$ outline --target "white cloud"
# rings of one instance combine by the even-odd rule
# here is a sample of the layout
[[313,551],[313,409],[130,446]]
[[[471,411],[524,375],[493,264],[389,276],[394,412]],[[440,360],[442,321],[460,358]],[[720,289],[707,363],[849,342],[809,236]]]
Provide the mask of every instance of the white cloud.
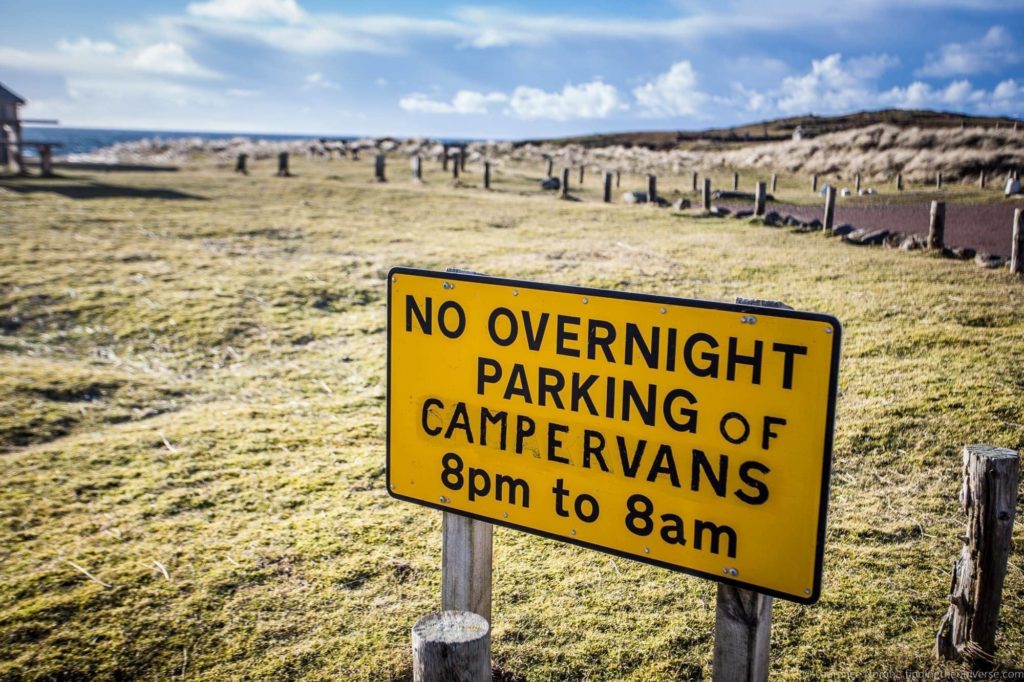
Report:
[[693,116],[699,114],[708,99],[707,95],[698,89],[696,75],[689,61],[684,60],[673,64],[668,71],[659,75],[653,80],[634,89],[633,93],[638,103],[647,113],[657,116]]
[[148,46],[138,51],[132,61],[134,68],[143,71],[170,75],[206,78],[219,77],[217,73],[198,64],[180,44],[172,42],[163,42]]
[[61,52],[68,54],[77,56],[94,55],[108,55],[115,54],[118,50],[117,46],[110,42],[104,41],[94,41],[86,37],[82,37],[75,41],[61,40],[57,42],[57,49]]
[[575,119],[596,119],[605,118],[617,111],[628,108],[614,86],[598,81],[593,81],[578,85],[568,84],[559,92],[547,92],[537,88],[519,86],[514,90],[510,99],[508,111],[522,119],[548,119],[560,121]]
[[943,88],[936,88],[927,83],[916,81],[904,87],[895,87],[878,95],[879,103],[906,109],[929,108],[952,108],[965,111],[972,110],[984,113],[1016,114],[1024,109],[1024,89],[1010,78],[1000,83],[991,91],[976,88],[967,80],[953,81]]
[[495,103],[505,102],[508,98],[503,92],[493,92],[485,93],[468,90],[460,90],[453,98],[451,102],[439,101],[421,93],[414,93],[401,99],[399,104],[402,109],[412,112],[435,113],[482,114],[488,113],[488,105]]
[[818,113],[833,113],[874,106],[872,86],[870,82],[878,78],[882,73],[896,64],[898,60],[887,55],[868,56],[844,61],[841,54],[834,53],[819,60],[812,60],[811,71],[801,76],[791,76],[783,79],[776,105],[781,112],[793,114],[813,112]]
[[1021,55],[1015,51],[1012,37],[1007,29],[1001,26],[992,26],[980,40],[964,43],[950,43],[942,46],[938,53],[928,53],[924,66],[916,71],[915,75],[937,77],[975,74],[996,71],[1021,62]]
[[337,89],[341,86],[326,78],[320,71],[306,75],[303,82],[303,90],[320,89]]
[[187,7],[187,12],[193,16],[227,20],[259,21],[264,20],[282,20],[292,22],[298,22],[304,18],[305,14],[295,0],[207,0],[209,1],[190,3]]

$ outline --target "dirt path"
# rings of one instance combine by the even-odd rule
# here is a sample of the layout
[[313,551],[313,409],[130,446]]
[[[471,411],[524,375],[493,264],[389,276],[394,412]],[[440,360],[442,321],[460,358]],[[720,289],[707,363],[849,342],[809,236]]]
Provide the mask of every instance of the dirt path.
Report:
[[[945,241],[947,246],[973,248],[978,251],[1009,257],[1013,215],[1016,205],[1005,203],[979,204],[951,204],[946,205],[946,218]],[[850,206],[836,205],[836,225],[848,223],[857,228],[890,229],[909,234],[928,234],[930,204],[926,203],[913,204],[874,206]],[[770,203],[768,207],[783,216],[790,214],[804,221],[822,218],[823,209],[819,207],[786,205]],[[748,205],[731,202],[720,203],[731,210],[752,208]]]

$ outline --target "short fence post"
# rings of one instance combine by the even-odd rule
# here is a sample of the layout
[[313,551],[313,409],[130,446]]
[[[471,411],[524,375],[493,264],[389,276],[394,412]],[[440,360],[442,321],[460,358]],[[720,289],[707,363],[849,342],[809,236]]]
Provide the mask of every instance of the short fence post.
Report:
[[493,529],[491,524],[455,514],[445,512],[443,518],[442,543],[442,609],[446,611],[467,611],[478,614],[490,622],[491,618],[492,568],[492,547]]
[[695,170],[691,175],[692,187],[692,192],[695,193],[698,191],[698,174]]
[[278,165],[277,176],[282,177],[290,177],[289,164],[289,152],[280,152],[278,155]]
[[823,225],[823,230],[827,236],[831,236],[834,226],[835,204],[835,188],[830,185],[826,187],[826,195]]
[[975,670],[991,671],[995,662],[995,640],[1002,590],[1012,543],[1012,531],[1016,507],[1020,462],[1019,454],[1014,450],[986,445],[967,445],[963,452],[963,479],[959,501],[967,517],[967,530],[962,551],[953,567],[949,609],[941,622],[936,638],[936,656],[948,659],[966,659]]
[[546,163],[546,177],[549,178],[553,176],[553,158],[549,156],[545,157]]
[[442,148],[442,168],[443,172],[448,170],[448,166],[449,148],[447,144],[444,144]]
[[711,207],[711,182],[710,178],[704,178],[703,182],[702,201],[702,207],[704,211],[710,211]]
[[475,682],[489,682],[492,678],[490,656],[490,623],[478,614],[462,611],[445,611],[420,618],[412,628],[413,662],[413,682],[449,682],[453,680],[463,680]]
[[648,202],[653,204],[657,203],[657,179],[655,174],[648,174],[647,179],[647,186]]
[[570,170],[568,167],[564,167],[562,172],[561,193],[561,198],[566,198],[570,195],[568,195],[569,178]]
[[585,166],[581,164],[579,168],[579,185],[581,186],[584,184]]
[[413,179],[417,181],[422,181],[422,163],[420,155],[415,155],[411,157],[411,166]]
[[724,584],[718,584],[717,596],[712,678],[713,682],[762,682],[767,681],[771,623],[772,597]]
[[739,173],[734,171],[733,176],[733,191],[737,191],[739,188]]
[[855,176],[855,189],[854,191],[856,195],[860,195],[861,185],[861,176],[858,172]]
[[903,182],[903,178],[902,173],[897,173],[896,186],[898,192],[902,192],[904,188]]
[[936,176],[936,186],[937,190],[942,188],[943,180],[942,174],[940,171]]
[[930,220],[927,246],[929,249],[940,250],[944,248],[944,231],[945,209],[945,203],[941,201],[932,201],[930,211]]
[[52,146],[49,144],[43,144],[39,146],[40,168],[41,176],[46,177],[51,177],[54,175],[52,161]]
[[612,199],[612,178],[611,173],[606,171],[603,176],[603,199],[604,203],[610,203]]
[[816,193],[818,189],[818,178],[817,174],[813,174],[812,177],[811,185],[812,191]]
[[1022,226],[1022,215],[1024,215],[1024,209],[1018,208],[1014,211],[1012,234],[1010,269],[1011,273],[1018,274],[1024,273],[1024,226]]
[[452,174],[453,180],[458,180],[460,176],[460,163],[457,157],[452,160]]
[[986,185],[986,175],[984,170],[980,170],[979,176],[978,185],[980,189],[985,189]]
[[620,170],[616,170],[615,175],[615,186],[617,190],[620,186],[621,176],[621,172]]
[[465,171],[466,159],[467,155],[465,146],[460,146],[458,154],[458,163],[461,171]]
[[777,190],[777,174],[773,173],[771,177],[771,187],[770,191],[774,194]]
[[758,181],[756,185],[754,212],[755,216],[764,216],[766,209],[766,184],[762,181]]
[[244,153],[239,153],[236,159],[236,163],[234,171],[236,173],[240,173],[246,175],[248,174],[247,165],[248,154]]
[[491,165],[489,161],[485,161],[484,164],[483,181],[484,189],[490,189],[491,173]]
[[375,158],[375,178],[377,182],[386,182],[385,171],[385,166],[386,160],[384,154],[377,154]]

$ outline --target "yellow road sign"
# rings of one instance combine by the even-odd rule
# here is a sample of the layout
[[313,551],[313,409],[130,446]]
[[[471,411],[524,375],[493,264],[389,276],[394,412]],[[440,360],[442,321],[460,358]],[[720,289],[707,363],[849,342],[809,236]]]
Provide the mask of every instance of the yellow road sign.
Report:
[[841,329],[837,319],[822,314],[524,282],[473,275],[395,268],[389,275],[388,326],[387,486],[394,497],[805,603],[817,601],[820,590]]

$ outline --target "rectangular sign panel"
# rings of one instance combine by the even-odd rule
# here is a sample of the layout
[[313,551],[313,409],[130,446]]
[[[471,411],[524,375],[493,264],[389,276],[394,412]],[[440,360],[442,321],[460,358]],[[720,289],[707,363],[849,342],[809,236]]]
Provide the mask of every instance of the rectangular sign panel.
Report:
[[389,275],[388,348],[387,485],[393,497],[805,603],[819,598],[841,330],[836,318],[812,313],[523,282],[481,276],[395,268]]

